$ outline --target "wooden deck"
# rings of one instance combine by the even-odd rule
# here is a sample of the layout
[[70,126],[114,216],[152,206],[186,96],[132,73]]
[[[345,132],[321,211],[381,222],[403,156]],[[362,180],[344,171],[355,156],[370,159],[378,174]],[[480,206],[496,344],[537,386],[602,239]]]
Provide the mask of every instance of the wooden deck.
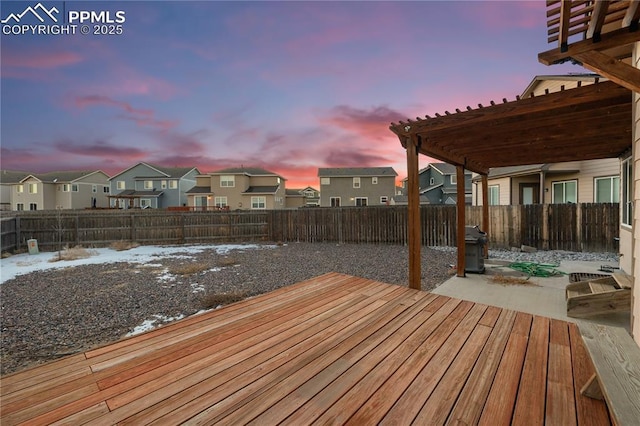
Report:
[[331,273],[199,316],[195,316],[153,331],[2,378],[0,423],[4,426],[16,424],[148,424],[328,424],[510,424],[609,424],[608,410],[603,402],[580,396],[579,389],[594,372],[575,324],[478,304],[345,275]]

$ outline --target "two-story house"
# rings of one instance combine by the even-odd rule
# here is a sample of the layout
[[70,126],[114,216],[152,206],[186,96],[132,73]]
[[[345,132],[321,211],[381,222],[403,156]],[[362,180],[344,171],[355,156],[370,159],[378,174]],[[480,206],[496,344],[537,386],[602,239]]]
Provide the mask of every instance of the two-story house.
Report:
[[8,176],[14,180],[10,185],[9,198],[10,209],[18,211],[27,210],[82,209],[80,208],[108,207],[109,183],[109,176],[98,169],[97,171],[63,171],[44,173],[33,173],[20,176],[20,172],[12,173],[8,171]]
[[[419,188],[421,204],[427,204],[436,205],[440,204],[455,205],[457,198],[457,176],[455,167],[447,163],[431,163],[419,171]],[[470,205],[472,201],[472,173],[465,170],[465,203]],[[403,179],[403,187],[406,187],[406,183],[407,179]],[[400,204],[407,204],[405,203],[397,202]],[[402,197],[397,198],[402,200]]]
[[320,204],[320,191],[310,186],[302,189],[287,189],[287,208],[300,207],[318,207]]
[[141,162],[113,176],[110,180],[111,189],[110,204],[111,208],[163,208],[187,205],[187,191],[194,187],[196,183],[196,176],[200,174],[199,170],[194,167],[164,167]]
[[209,173],[196,176],[196,185],[187,192],[188,200],[188,206],[196,210],[219,209],[245,210],[282,209],[286,208],[286,199],[285,179],[277,174],[261,168],[228,168]]
[[318,175],[320,182],[320,207],[357,206],[367,206],[388,205],[395,193],[397,172],[391,167],[365,167],[361,168],[319,168]]
[[28,172],[5,170],[0,170],[0,210],[8,211],[13,209],[11,201],[12,191],[15,191],[14,185],[17,184],[29,174]]

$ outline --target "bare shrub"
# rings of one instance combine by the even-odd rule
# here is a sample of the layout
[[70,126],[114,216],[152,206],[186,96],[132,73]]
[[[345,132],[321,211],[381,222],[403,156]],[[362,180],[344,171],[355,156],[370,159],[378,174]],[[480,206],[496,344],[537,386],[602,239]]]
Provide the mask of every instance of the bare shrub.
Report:
[[218,261],[218,266],[223,267],[231,266],[239,264],[239,261],[235,258],[231,256],[226,256],[224,257]]
[[109,247],[114,250],[119,251],[123,251],[138,247],[140,245],[136,242],[135,242],[120,240],[122,241],[118,241],[111,243]]
[[540,286],[534,282],[527,279],[523,278],[510,277],[501,275],[495,275],[491,277],[491,281],[498,284],[505,285],[515,285],[536,286]]
[[59,250],[58,256],[51,259],[50,262],[54,262],[62,260],[66,260],[67,261],[80,259],[87,258],[95,254],[94,252],[90,251],[79,245],[72,248],[66,247],[60,251]]
[[199,273],[210,269],[212,267],[205,263],[199,262],[194,263],[189,263],[181,265],[173,266],[169,268],[169,273],[176,275],[191,275]]
[[247,297],[247,293],[243,292],[235,291],[237,292],[225,293],[208,293],[203,296],[200,301],[202,309],[213,309],[217,307],[222,305],[226,305],[240,301]]

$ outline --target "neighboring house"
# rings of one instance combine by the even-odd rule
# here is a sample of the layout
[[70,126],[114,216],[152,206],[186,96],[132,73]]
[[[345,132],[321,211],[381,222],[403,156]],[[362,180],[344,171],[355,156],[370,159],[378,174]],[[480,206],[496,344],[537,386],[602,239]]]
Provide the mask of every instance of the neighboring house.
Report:
[[[320,205],[320,191],[319,191],[312,187],[308,186],[308,187],[301,189],[287,189],[287,207],[316,207]],[[301,195],[302,201],[298,200]]]
[[[392,205],[408,205],[408,197],[409,196],[400,194],[393,197],[392,197],[389,204]],[[420,195],[419,197],[420,201],[420,205],[429,205],[430,203],[428,198],[424,195]]]
[[285,179],[278,174],[259,168],[229,168],[210,173],[196,176],[196,186],[187,192],[189,206],[197,210],[218,209],[247,210],[284,209],[286,196]]
[[187,191],[194,187],[196,183],[196,176],[200,174],[199,170],[194,167],[164,167],[141,162],[117,174],[110,179],[111,190],[110,203],[111,208],[163,208],[179,206],[185,206],[187,202]]
[[[490,205],[528,204],[614,202],[619,202],[620,162],[617,158],[560,163],[537,164],[526,166],[502,167],[491,169],[488,175],[488,200]],[[522,93],[521,98],[527,98],[592,84],[599,80],[607,80],[596,74],[586,73],[582,74],[556,75],[537,75]],[[482,205],[482,193],[479,175],[473,178],[473,205]]]
[[388,205],[395,194],[397,172],[391,167],[367,167],[363,168],[319,168],[318,175],[320,182],[320,206],[325,207],[356,206],[369,206]]
[[[618,203],[620,199],[620,160],[615,158],[606,159],[507,167],[492,168],[488,175],[488,205],[580,203],[609,202]],[[479,175],[473,177],[473,205],[482,205],[482,188]]]
[[[440,204],[455,205],[457,198],[457,176],[455,167],[447,163],[431,163],[419,171],[419,190],[422,204],[432,204],[436,205]],[[472,198],[472,173],[465,170],[465,204],[471,204]],[[403,182],[403,188],[406,188],[406,178]],[[426,198],[426,202],[422,202],[422,198]]]
[[11,198],[12,192],[14,189],[14,185],[17,184],[29,174],[28,172],[4,170],[0,170],[0,210],[5,211],[12,210]]
[[12,178],[13,182],[7,185],[11,187],[9,197],[10,209],[18,211],[29,210],[78,209],[97,207],[108,207],[109,177],[105,172],[99,171],[60,171],[56,172],[24,174],[19,178],[21,172],[7,172]]

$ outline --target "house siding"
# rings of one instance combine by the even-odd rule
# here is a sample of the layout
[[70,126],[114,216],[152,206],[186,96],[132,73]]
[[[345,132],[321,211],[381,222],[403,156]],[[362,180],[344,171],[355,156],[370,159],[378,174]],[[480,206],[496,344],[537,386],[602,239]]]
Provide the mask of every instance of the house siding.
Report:
[[340,197],[341,201],[341,207],[356,206],[356,198],[367,197],[367,205],[372,206],[387,205],[380,202],[380,197],[385,196],[390,200],[393,196],[395,192],[395,176],[379,176],[377,185],[372,183],[372,176],[364,176],[360,177],[360,188],[353,188],[353,176],[343,177],[330,176],[330,185],[320,184],[320,203],[322,207],[331,207],[330,201],[331,197]]

